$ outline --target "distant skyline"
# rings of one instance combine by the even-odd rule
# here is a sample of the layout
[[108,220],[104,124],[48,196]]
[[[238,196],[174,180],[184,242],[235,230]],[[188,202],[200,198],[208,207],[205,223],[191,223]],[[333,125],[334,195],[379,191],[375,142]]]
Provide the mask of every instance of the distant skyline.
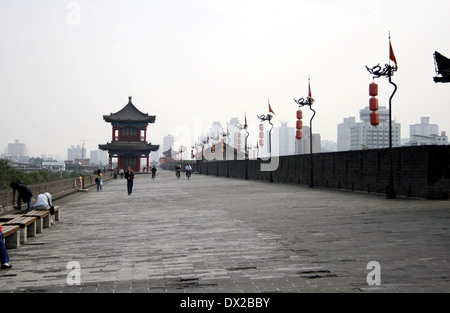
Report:
[[[388,63],[388,35],[389,31],[399,68],[392,80],[399,86],[393,101],[393,119],[402,124],[402,139],[409,136],[409,125],[418,123],[421,116],[428,116],[444,131],[450,132],[450,84],[437,84],[432,81],[435,74],[433,55],[435,50],[450,58],[450,43],[447,32],[450,27],[450,1],[388,1],[236,0],[219,1],[209,0],[153,0],[115,1],[86,0],[74,1],[30,0],[14,1],[0,0],[0,73],[1,103],[0,144],[2,150],[17,139],[26,144],[30,153],[38,157],[42,154],[66,156],[68,147],[84,142],[88,151],[98,149],[98,145],[111,141],[111,126],[103,120],[103,116],[121,110],[131,95],[137,108],[156,117],[156,123],[148,126],[148,142],[162,145],[164,135],[173,134],[176,144],[192,145],[197,137],[217,120],[224,126],[233,116],[243,121],[246,112],[253,142],[257,137],[258,115],[267,113],[268,98],[275,113],[275,125],[284,120],[294,128],[297,106],[292,98],[307,97],[309,74],[316,113],[312,131],[321,134],[321,139],[337,141],[337,126],[345,117],[356,116],[369,103],[368,86],[372,79],[365,67]],[[392,87],[385,78],[378,79],[380,105],[387,106]],[[304,113],[305,124],[310,119],[307,108]]]

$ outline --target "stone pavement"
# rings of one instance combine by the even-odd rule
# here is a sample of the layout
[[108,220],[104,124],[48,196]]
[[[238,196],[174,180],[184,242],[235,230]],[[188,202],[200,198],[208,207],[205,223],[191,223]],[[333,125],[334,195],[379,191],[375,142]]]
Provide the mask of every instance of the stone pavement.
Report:
[[[333,292],[450,292],[450,201],[435,201],[402,198],[390,200],[380,195],[285,184],[243,180],[201,175],[193,175],[190,181],[183,176],[178,181],[172,172],[159,170],[155,181],[148,175],[136,175],[133,195],[127,196],[125,179],[110,180],[104,187],[104,191],[98,193],[94,188],[85,193],[77,193],[56,202],[62,207],[61,221],[17,249],[9,251],[13,269],[0,271],[0,292],[186,292],[190,293]],[[379,263],[380,284],[374,286],[367,284],[367,276],[373,278],[371,269],[366,267],[371,260]],[[70,266],[79,263],[79,268]]]

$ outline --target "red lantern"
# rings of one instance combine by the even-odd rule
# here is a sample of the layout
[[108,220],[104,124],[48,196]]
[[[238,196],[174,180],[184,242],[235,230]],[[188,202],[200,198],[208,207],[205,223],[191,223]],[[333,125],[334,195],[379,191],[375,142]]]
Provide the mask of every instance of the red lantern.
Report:
[[264,139],[260,139],[259,142],[259,146],[262,146],[260,147],[264,146]]
[[303,111],[299,110],[297,112],[297,119],[302,119],[302,112]]
[[379,116],[378,112],[372,112],[370,115],[370,122],[372,126],[377,126],[379,123]]
[[370,104],[369,107],[371,111],[377,111],[378,109],[378,99],[376,97],[372,97],[371,99],[370,97],[369,104]]
[[296,139],[302,139],[302,130],[301,129],[297,129],[296,134]]
[[369,84],[369,95],[373,97],[377,96],[378,94],[378,85],[374,82],[373,82]]
[[238,144],[240,145],[242,142],[241,138],[238,138]]
[[303,125],[302,120],[297,120],[296,125],[297,130],[303,129],[302,128],[302,123]]
[[261,123],[259,125],[259,130],[262,131],[264,130],[264,125],[265,124]]
[[211,148],[211,153],[214,154],[215,152],[215,144],[214,142]]
[[262,139],[264,138],[264,132],[260,132],[259,134],[259,138]]

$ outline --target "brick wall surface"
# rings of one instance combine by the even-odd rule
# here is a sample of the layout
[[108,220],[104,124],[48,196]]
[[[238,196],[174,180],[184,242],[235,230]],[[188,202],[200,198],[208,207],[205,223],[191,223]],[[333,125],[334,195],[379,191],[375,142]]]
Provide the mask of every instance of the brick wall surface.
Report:
[[[319,186],[380,193],[386,193],[389,180],[390,158],[389,148],[326,153],[312,154],[313,181],[315,185]],[[401,147],[392,149],[392,156],[394,183],[394,189],[398,195],[437,199],[448,199],[450,190],[450,146],[418,146],[416,147]],[[244,179],[247,171],[248,179],[259,180],[269,180],[272,174],[273,182],[279,182],[301,184],[309,184],[311,175],[311,155],[303,155],[287,156],[279,157],[279,163],[277,168],[274,172],[261,171],[262,160],[198,161],[194,165],[194,170],[201,174]]]
[[[33,199],[32,204],[36,201],[37,196],[42,193],[48,192],[52,195],[54,199],[69,194],[78,190],[78,178],[72,178],[45,183],[31,185],[27,186],[32,190],[33,194]],[[0,212],[10,210],[17,202],[17,191],[15,194],[11,188],[0,190],[0,205],[1,207]],[[85,188],[95,185],[95,181],[96,175],[85,175]],[[103,180],[105,181],[111,178],[108,174],[103,175]]]

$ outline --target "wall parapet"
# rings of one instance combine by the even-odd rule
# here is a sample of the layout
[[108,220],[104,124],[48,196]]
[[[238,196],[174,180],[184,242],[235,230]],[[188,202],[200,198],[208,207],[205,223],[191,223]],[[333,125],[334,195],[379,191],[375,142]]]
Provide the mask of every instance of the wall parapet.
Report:
[[[277,169],[273,171],[261,171],[261,164],[268,163],[261,160],[197,161],[194,169],[201,174],[244,179],[247,174],[248,179],[269,181],[271,175],[274,182],[278,182],[309,185],[310,180],[311,160],[312,156],[313,177],[315,186],[380,193],[384,194],[387,192],[389,177],[389,148],[364,150],[322,153],[279,157]],[[392,149],[394,181],[394,187],[396,195],[434,199],[448,199],[450,191],[450,146],[416,146],[412,147],[398,147]]]

